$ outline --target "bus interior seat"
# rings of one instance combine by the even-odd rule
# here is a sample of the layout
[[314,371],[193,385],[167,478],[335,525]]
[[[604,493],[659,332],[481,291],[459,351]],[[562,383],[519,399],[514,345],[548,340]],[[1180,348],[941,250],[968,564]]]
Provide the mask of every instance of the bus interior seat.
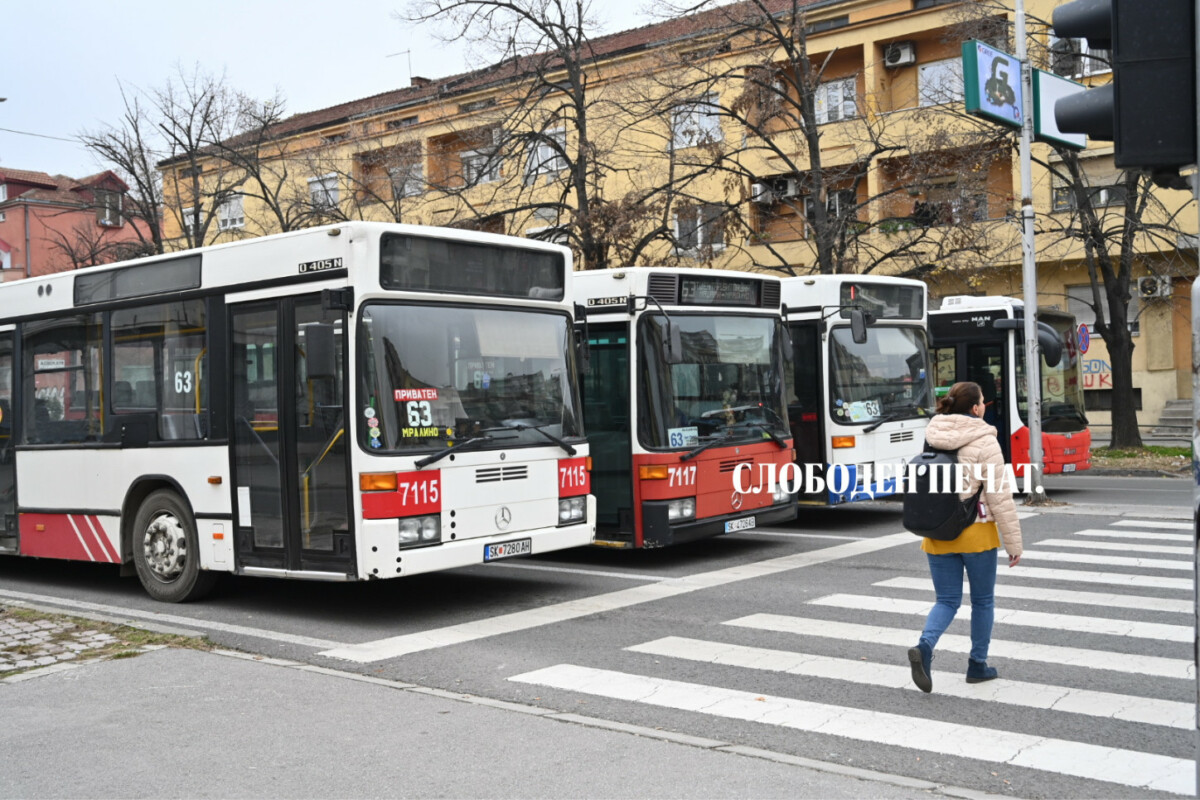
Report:
[[134,399],[134,391],[130,382],[126,381],[114,381],[113,388],[113,398],[112,403],[114,408],[127,408],[133,405]]
[[138,407],[147,408],[155,408],[157,404],[156,400],[155,385],[154,380],[146,380],[142,381],[137,381],[135,385],[136,391],[136,400]]

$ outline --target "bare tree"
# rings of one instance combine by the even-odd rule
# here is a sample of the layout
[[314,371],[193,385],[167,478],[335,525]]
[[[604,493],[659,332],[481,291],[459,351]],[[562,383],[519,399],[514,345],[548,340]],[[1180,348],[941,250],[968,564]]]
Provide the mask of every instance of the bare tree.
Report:
[[[903,119],[870,113],[861,78],[861,57],[813,47],[807,10],[813,0],[747,0],[702,12],[704,22],[692,48],[662,48],[675,62],[662,78],[674,82],[664,94],[667,99],[694,98],[724,122],[724,153],[713,152],[709,170],[724,173],[724,199],[720,211],[727,234],[745,232],[745,245],[726,234],[726,245],[741,246],[757,266],[783,272],[864,273],[883,267],[916,276],[946,264],[981,264],[999,236],[1005,240],[1010,196],[987,202],[987,175],[993,161],[1007,156],[994,133],[983,128],[937,124],[937,117],[924,108],[911,109]],[[977,186],[950,201],[927,198],[932,182],[948,177]],[[807,241],[812,253],[800,263],[798,240]],[[872,191],[867,180],[872,170],[883,176]],[[696,8],[673,8],[680,15]]]
[[[1132,355],[1135,347],[1131,330],[1130,308],[1135,264],[1164,276],[1185,274],[1193,269],[1178,252],[1177,243],[1187,227],[1180,224],[1179,213],[1189,207],[1187,195],[1155,186],[1148,172],[1113,168],[1107,156],[1096,157],[1057,145],[1048,159],[1035,151],[1034,161],[1049,174],[1052,191],[1052,209],[1037,213],[1036,236],[1040,264],[1078,256],[1080,246],[1090,289],[1090,304],[1095,314],[1095,327],[1108,349],[1112,371],[1112,448],[1142,447],[1133,382]],[[1087,51],[1074,41],[1052,39],[1049,20],[1027,16],[1028,49],[1034,65],[1072,78],[1107,72],[1109,68],[1106,51]],[[1011,42],[1007,5],[1001,0],[972,0],[961,5],[952,34],[956,39],[985,38],[998,29]],[[1016,134],[1008,134],[1009,146],[1016,148]]]
[[122,212],[129,219],[141,222],[133,227],[143,244],[142,250],[147,254],[164,252],[162,217],[164,205],[161,174],[156,166],[163,153],[155,148],[161,141],[153,116],[136,94],[131,94],[121,85],[123,112],[120,124],[105,126],[96,131],[81,133],[79,137],[84,146],[106,163],[112,166],[117,174],[131,186],[132,192],[125,195]]
[[471,109],[470,124],[434,139],[429,163],[439,166],[423,179],[433,190],[458,202],[455,219],[461,224],[522,234],[530,232],[571,245],[585,269],[604,268],[615,263],[635,263],[652,244],[670,234],[662,218],[661,188],[624,180],[638,168],[616,152],[630,122],[626,95],[616,82],[602,82],[588,3],[557,0],[429,0],[411,5],[407,21],[444,23],[451,39],[489,45],[495,66],[488,70],[489,83],[501,85],[499,94]]

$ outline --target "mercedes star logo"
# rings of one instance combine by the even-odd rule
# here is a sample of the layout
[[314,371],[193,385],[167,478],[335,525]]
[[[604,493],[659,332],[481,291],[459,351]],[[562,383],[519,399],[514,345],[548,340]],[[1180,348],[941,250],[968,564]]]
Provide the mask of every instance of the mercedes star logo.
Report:
[[502,506],[496,513],[494,520],[498,529],[503,530],[507,528],[511,522],[512,516],[510,509],[506,506]]
[[731,498],[731,504],[734,509],[740,510],[742,506],[743,502],[743,496],[741,492],[734,491]]

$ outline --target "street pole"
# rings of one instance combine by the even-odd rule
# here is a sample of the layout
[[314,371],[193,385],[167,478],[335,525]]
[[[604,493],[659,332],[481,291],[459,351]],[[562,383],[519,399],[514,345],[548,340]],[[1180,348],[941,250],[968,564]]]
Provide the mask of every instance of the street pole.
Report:
[[[1195,746],[1197,795],[1200,796],[1200,591],[1200,531],[1200,276],[1193,282],[1191,295],[1192,369],[1192,409],[1193,423],[1191,431],[1192,446],[1193,510],[1193,585],[1194,607],[1193,664],[1196,682]],[[1196,108],[1200,109],[1200,0],[1195,0],[1194,39],[1196,71]],[[1200,264],[1200,165],[1191,177],[1193,201],[1196,205],[1198,226],[1195,240],[1197,251],[1197,263]],[[1200,123],[1197,127],[1197,156],[1200,157]]]
[[1024,324],[1025,379],[1027,386],[1027,423],[1030,435],[1029,446],[1028,484],[1032,490],[1025,500],[1027,504],[1041,503],[1046,499],[1042,480],[1043,460],[1040,358],[1037,336],[1037,290],[1036,257],[1034,241],[1034,220],[1031,148],[1033,121],[1032,70],[1027,51],[1025,5],[1024,0],[1015,0],[1015,17],[1016,56],[1021,66],[1022,104],[1022,122],[1019,144],[1021,182]]

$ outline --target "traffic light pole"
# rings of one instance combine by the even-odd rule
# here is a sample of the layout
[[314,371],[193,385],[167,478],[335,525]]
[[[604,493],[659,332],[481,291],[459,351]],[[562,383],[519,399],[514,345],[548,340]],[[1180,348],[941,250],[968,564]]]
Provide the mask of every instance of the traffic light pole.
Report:
[[1031,145],[1033,132],[1032,70],[1027,51],[1025,5],[1024,0],[1015,0],[1015,24],[1016,56],[1021,66],[1022,98],[1022,122],[1019,143],[1023,269],[1025,379],[1027,399],[1027,421],[1029,432],[1028,484],[1031,490],[1026,499],[1027,504],[1045,503],[1046,497],[1042,481],[1043,461],[1040,358],[1037,335],[1037,269],[1035,248]]

